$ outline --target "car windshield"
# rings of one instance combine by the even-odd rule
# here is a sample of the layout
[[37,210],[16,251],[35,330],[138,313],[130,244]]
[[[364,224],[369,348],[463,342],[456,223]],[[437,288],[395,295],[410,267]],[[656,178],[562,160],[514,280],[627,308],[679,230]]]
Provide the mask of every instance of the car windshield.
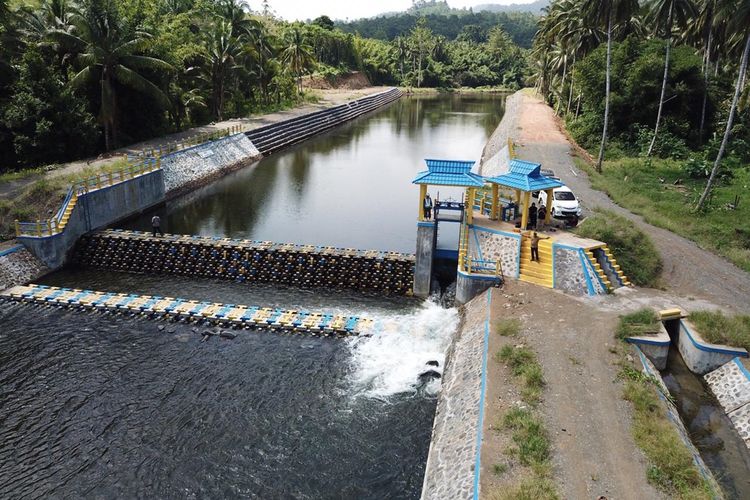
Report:
[[554,195],[556,200],[564,200],[562,201],[571,200],[575,200],[575,197],[573,193],[568,191],[561,191],[559,192],[555,192]]

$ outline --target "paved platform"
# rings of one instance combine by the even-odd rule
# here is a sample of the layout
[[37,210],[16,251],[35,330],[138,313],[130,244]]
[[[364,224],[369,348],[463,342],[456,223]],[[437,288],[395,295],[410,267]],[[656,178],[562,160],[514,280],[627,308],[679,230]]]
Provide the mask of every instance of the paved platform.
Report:
[[155,317],[181,319],[191,321],[205,321],[209,323],[244,328],[279,330],[313,334],[342,336],[357,335],[371,332],[373,328],[373,320],[354,316],[253,306],[204,302],[168,297],[113,293],[30,284],[25,286],[16,286],[1,293],[0,298],[19,301],[68,307],[78,307],[89,310],[106,310],[139,314]]

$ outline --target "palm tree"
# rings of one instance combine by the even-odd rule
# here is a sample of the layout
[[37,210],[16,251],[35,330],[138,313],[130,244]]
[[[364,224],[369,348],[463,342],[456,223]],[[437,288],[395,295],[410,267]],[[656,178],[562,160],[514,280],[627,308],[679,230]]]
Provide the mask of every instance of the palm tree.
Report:
[[245,49],[242,39],[234,35],[231,21],[220,18],[217,18],[215,22],[210,26],[203,41],[202,53],[203,65],[199,67],[200,74],[199,78],[207,84],[211,93],[210,106],[211,112],[215,119],[219,121],[223,120],[223,114],[227,83],[231,75],[237,72],[241,67],[239,61]]
[[74,47],[78,54],[75,61],[83,68],[71,79],[70,84],[75,88],[80,88],[85,84],[94,82],[98,85],[101,99],[99,115],[99,119],[104,128],[105,148],[109,151],[117,141],[117,103],[116,94],[117,84],[123,85],[151,97],[166,109],[170,107],[169,99],[161,89],[137,71],[142,70],[150,70],[173,71],[172,66],[161,59],[137,54],[150,36],[147,32],[127,29],[119,18],[114,2],[107,0],[91,0],[86,10],[81,14],[71,15],[72,30],[57,29],[50,31],[50,37],[58,42]]
[[393,43],[395,48],[395,53],[397,60],[399,64],[400,78],[401,83],[405,82],[404,81],[404,62],[408,55],[408,46],[406,42],[402,36],[399,36],[394,39]]
[[730,137],[735,115],[748,68],[748,58],[750,51],[750,0],[728,0],[722,4],[722,15],[729,20],[729,26],[738,38],[743,37],[745,40],[743,49],[733,97],[723,137],[706,186],[696,206],[696,210],[702,210],[709,196]]
[[607,35],[607,45],[605,87],[605,107],[602,137],[596,168],[597,172],[601,172],[607,138],[608,124],[609,117],[611,60],[613,28],[623,22],[629,22],[633,14],[638,8],[638,0],[584,0],[584,11],[589,22],[605,26]]
[[285,41],[285,47],[281,55],[282,61],[287,64],[297,79],[298,92],[302,94],[302,87],[301,82],[304,71],[310,67],[314,61],[312,54],[312,48],[307,42],[303,32],[298,27],[294,27],[286,34]]
[[706,115],[708,100],[708,93],[710,69],[714,39],[715,25],[715,14],[716,0],[703,0],[698,11],[698,15],[694,19],[690,27],[690,33],[696,45],[702,46],[703,52],[703,68],[704,84],[701,117],[698,134],[698,143],[703,144],[703,132],[705,127]]
[[650,10],[650,17],[653,19],[656,30],[663,29],[666,37],[666,45],[664,71],[656,122],[653,137],[646,155],[651,156],[654,147],[657,139],[664,103],[669,70],[669,65],[673,26],[675,21],[681,27],[686,27],[689,19],[695,12],[695,7],[692,0],[652,0],[649,6]]

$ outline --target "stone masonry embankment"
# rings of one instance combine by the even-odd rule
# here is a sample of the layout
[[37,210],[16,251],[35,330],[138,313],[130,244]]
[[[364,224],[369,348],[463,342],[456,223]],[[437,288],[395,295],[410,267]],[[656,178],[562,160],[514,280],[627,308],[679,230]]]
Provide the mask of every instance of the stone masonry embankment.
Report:
[[422,491],[422,500],[465,499],[477,498],[479,483],[479,451],[481,439],[487,356],[491,290],[479,295],[465,305],[462,324],[451,346],[442,380],[442,388],[438,401]]
[[176,235],[153,237],[148,233],[129,231],[106,231],[85,236],[80,241],[73,259],[79,264],[98,268],[139,273],[160,273],[218,278],[246,282],[280,283],[304,287],[346,288],[391,295],[410,294],[414,270],[414,255],[392,252],[366,251],[309,245],[299,245],[234,239]]
[[0,253],[0,291],[24,283],[48,272],[48,268],[26,249],[20,245],[18,245],[1,252]]
[[750,448],[750,373],[739,358],[734,359],[715,370],[705,375],[705,380],[708,386],[721,405],[724,411],[730,419],[746,445]]
[[483,150],[480,162],[479,173],[485,176],[491,176],[501,174],[499,162],[494,161],[495,157],[506,147],[509,139],[517,142],[520,136],[520,120],[519,120],[523,96],[519,91],[507,97],[505,101],[505,108],[503,116],[500,123],[488,141]]

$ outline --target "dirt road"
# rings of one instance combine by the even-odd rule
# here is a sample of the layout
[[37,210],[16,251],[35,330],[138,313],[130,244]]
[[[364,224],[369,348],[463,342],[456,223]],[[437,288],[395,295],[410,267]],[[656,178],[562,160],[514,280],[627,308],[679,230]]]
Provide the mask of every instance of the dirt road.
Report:
[[492,465],[505,460],[504,450],[510,445],[491,428],[518,398],[508,383],[511,378],[507,369],[493,359],[496,352],[506,343],[513,345],[527,344],[536,352],[543,368],[546,385],[542,402],[539,407],[544,416],[553,447],[553,465],[555,481],[562,498],[594,499],[601,495],[609,499],[651,499],[663,496],[647,483],[647,461],[633,441],[631,433],[631,407],[622,397],[622,383],[616,380],[618,355],[610,351],[618,345],[613,336],[619,311],[602,307],[595,302],[581,300],[558,291],[511,280],[500,290],[493,291],[492,310],[493,323],[501,318],[518,317],[523,325],[521,336],[514,338],[500,337],[493,328],[490,334],[490,357],[487,392],[486,426],[482,451],[482,492],[498,491],[513,474],[511,469],[506,479],[493,473]]
[[663,281],[669,291],[680,296],[707,300],[721,307],[739,312],[750,313],[750,275],[723,258],[701,248],[693,242],[671,232],[646,223],[641,216],[636,215],[614,203],[605,193],[592,189],[586,173],[577,169],[571,156],[571,145],[560,130],[552,109],[537,98],[523,94],[517,117],[518,124],[513,137],[518,142],[517,154],[522,158],[541,163],[546,168],[551,168],[576,194],[587,209],[601,208],[613,211],[631,220],[652,239],[664,262]]

